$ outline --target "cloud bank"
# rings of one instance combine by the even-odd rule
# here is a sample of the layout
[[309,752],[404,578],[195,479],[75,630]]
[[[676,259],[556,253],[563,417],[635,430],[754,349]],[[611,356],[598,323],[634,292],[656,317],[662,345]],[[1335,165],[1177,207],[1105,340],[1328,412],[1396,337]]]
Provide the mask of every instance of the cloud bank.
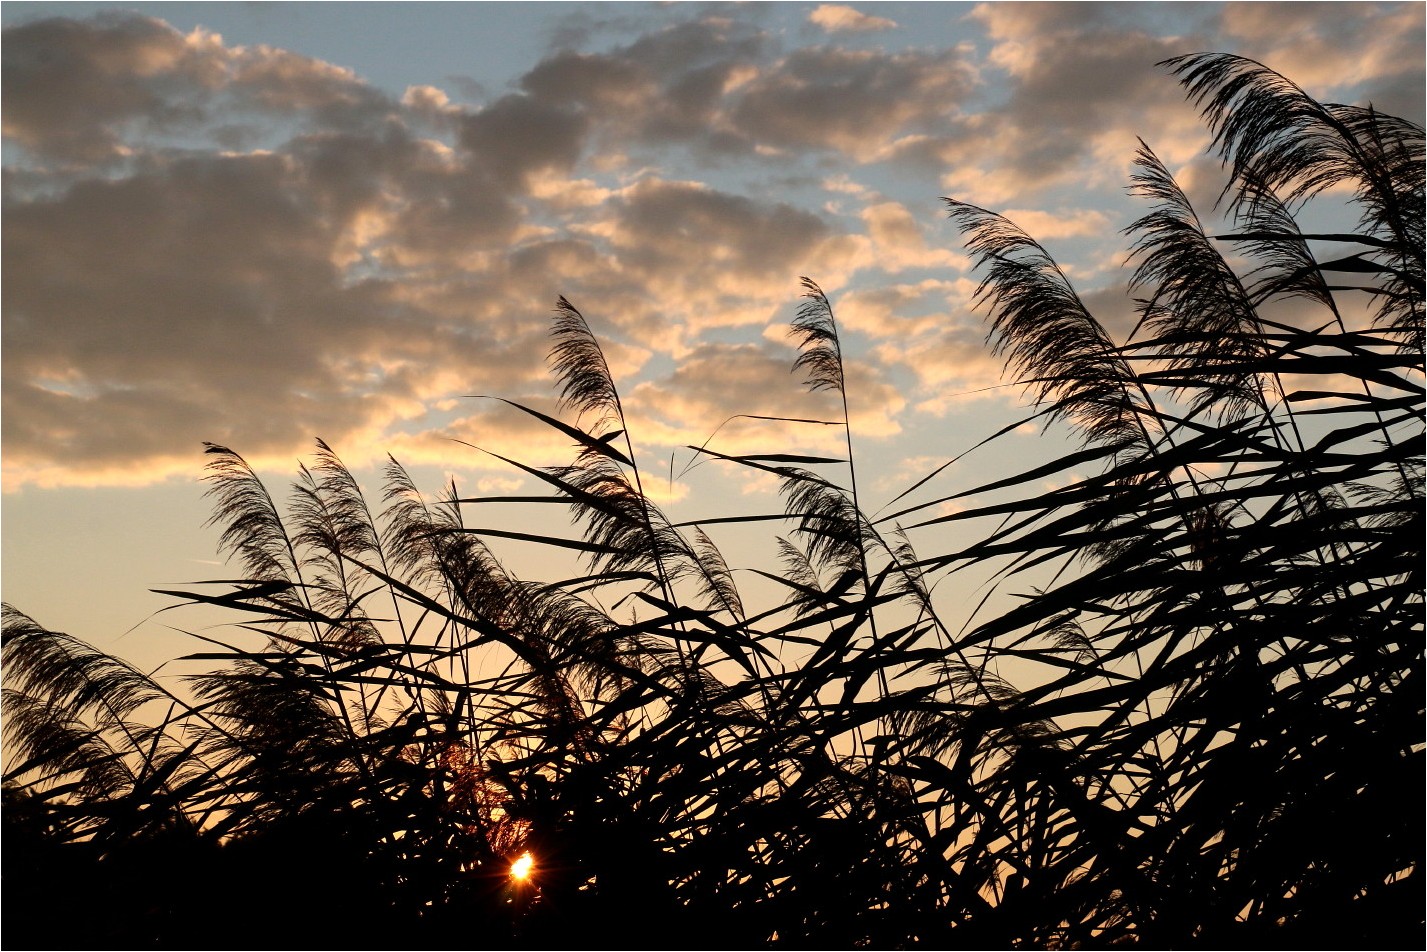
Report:
[[5,487],[144,483],[194,471],[200,440],[223,442],[256,459],[290,460],[321,435],[357,464],[395,447],[409,461],[446,465],[466,451],[450,439],[529,441],[515,420],[459,399],[474,392],[549,400],[545,332],[556,295],[569,296],[602,334],[650,439],[666,448],[697,442],[734,413],[807,416],[816,403],[787,371],[793,356],[782,333],[804,273],[834,293],[859,393],[855,422],[869,439],[895,440],[910,414],[945,414],[948,394],[997,380],[969,303],[975,280],[934,199],[943,193],[1004,209],[1073,260],[1092,283],[1130,212],[1119,190],[1137,134],[1174,165],[1188,163],[1205,145],[1196,117],[1154,62],[1176,53],[1221,47],[1259,55],[1321,94],[1351,95],[1421,119],[1421,5],[1222,6],[1166,27],[1146,8],[984,5],[949,15],[945,43],[892,44],[896,22],[827,3],[806,14],[819,38],[798,45],[746,16],[695,9],[670,26],[627,32],[601,47],[559,46],[495,96],[465,100],[459,89],[418,86],[390,95],[347,68],[275,46],[241,46],[129,13],[42,20],[5,29],[3,42],[4,218],[3,422]]

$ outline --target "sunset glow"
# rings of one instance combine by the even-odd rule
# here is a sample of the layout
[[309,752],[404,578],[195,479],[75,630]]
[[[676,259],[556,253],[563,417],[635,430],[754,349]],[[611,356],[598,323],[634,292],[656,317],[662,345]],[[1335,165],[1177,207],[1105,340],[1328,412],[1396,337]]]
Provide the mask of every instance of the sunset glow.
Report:
[[522,854],[512,862],[510,869],[510,877],[517,881],[528,881],[532,873],[534,865],[534,859],[528,851]]

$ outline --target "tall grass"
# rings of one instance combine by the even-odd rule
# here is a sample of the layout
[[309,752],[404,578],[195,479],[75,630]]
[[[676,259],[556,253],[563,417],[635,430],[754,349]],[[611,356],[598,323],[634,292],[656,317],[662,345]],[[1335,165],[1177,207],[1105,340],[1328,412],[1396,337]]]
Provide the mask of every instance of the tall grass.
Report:
[[[243,581],[171,594],[235,613],[234,631],[189,657],[210,667],[179,686],[160,682],[6,607],[4,628],[7,939],[36,944],[276,945],[815,946],[1414,945],[1422,940],[1423,664],[1423,139],[1420,127],[1364,108],[1318,104],[1285,78],[1241,57],[1204,54],[1168,61],[1215,133],[1236,232],[1211,236],[1162,162],[1142,143],[1132,185],[1147,211],[1129,230],[1140,322],[1129,340],[1115,341],[1038,242],[995,212],[947,200],[979,269],[990,344],[1051,419],[1080,441],[1070,453],[955,495],[937,494],[935,473],[874,518],[860,499],[835,307],[811,280],[793,328],[808,386],[840,396],[846,458],[694,451],[778,477],[784,513],[724,516],[723,522],[780,525],[781,572],[758,571],[783,597],[753,605],[703,526],[678,523],[649,498],[615,381],[584,315],[561,298],[550,357],[571,422],[511,403],[579,444],[570,465],[538,469],[510,459],[545,495],[506,501],[566,509],[576,530],[567,536],[468,525],[490,500],[421,492],[393,459],[376,503],[323,443],[281,506],[234,449],[209,445],[207,479],[224,550]],[[495,547],[510,536],[580,555],[588,567],[575,578],[522,580],[502,565]],[[991,574],[1009,609],[948,617],[938,598],[969,569]],[[1301,234],[1296,213],[1326,189],[1350,190],[1359,221],[1339,234]],[[261,917],[274,903],[303,910],[278,938]],[[510,879],[509,862],[527,850],[536,862],[528,884]]]

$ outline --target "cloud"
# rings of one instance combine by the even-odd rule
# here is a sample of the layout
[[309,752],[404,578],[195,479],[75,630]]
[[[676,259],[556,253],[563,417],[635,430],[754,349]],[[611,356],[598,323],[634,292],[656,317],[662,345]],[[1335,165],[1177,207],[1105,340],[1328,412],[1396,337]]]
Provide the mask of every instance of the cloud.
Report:
[[903,340],[933,331],[945,325],[949,315],[965,308],[974,291],[975,282],[965,278],[945,280],[931,278],[913,283],[879,282],[876,286],[853,289],[839,295],[833,303],[836,316],[840,326],[877,340],[895,338]]
[[1103,235],[1113,230],[1107,213],[1090,209],[1076,209],[1051,212],[1034,209],[1013,209],[1004,209],[1002,215],[1039,240],[1046,240]]
[[808,15],[808,21],[829,33],[848,32],[873,32],[894,29],[898,26],[893,20],[866,15],[851,7],[837,4],[821,4]]
[[877,268],[892,274],[910,268],[950,268],[962,271],[969,266],[969,258],[943,249],[928,247],[922,226],[905,205],[897,202],[884,201],[866,207],[860,214],[873,245]]
[[1199,41],[1151,35],[1142,31],[1097,27],[1094,17],[1083,23],[1053,5],[994,5],[978,5],[973,15],[985,24],[995,43],[988,58],[1010,75],[1010,92],[1004,104],[967,118],[956,135],[933,142],[908,143],[908,158],[925,158],[929,153],[948,170],[941,179],[951,195],[991,207],[1024,202],[1027,197],[1070,185],[1109,190],[1125,182],[1138,136],[1148,140],[1167,161],[1181,161],[1202,150],[1208,139],[1193,108],[1185,103],[1179,86],[1155,63],[1183,51],[1185,44]]
[[910,51],[852,50],[831,46],[802,48],[777,56],[771,39],[748,23],[710,16],[650,32],[631,43],[602,52],[559,51],[521,77],[521,92],[540,102],[578,111],[591,121],[593,139],[607,150],[655,149],[678,143],[690,149],[697,162],[716,163],[762,155],[793,159],[792,150],[811,148],[835,151],[867,163],[885,154],[903,136],[948,130],[948,117],[976,86],[976,70],[963,51]]
[[634,146],[655,148],[681,142],[708,160],[753,153],[755,145],[727,121],[725,97],[757,73],[766,47],[766,37],[750,24],[713,17],[672,24],[645,34],[632,42],[604,52],[556,51],[519,79],[520,89],[533,100],[563,109],[573,109],[590,121],[597,144],[606,154],[620,154]]
[[1424,95],[1422,76],[1424,6],[1418,3],[1361,5],[1237,3],[1223,5],[1220,27],[1224,35],[1251,56],[1293,80],[1314,95],[1332,98],[1337,90],[1356,87],[1359,101],[1370,101],[1381,110],[1410,117],[1422,116]]
[[[837,456],[846,453],[841,428],[797,420],[841,421],[841,400],[826,391],[811,392],[792,370],[796,353],[786,346],[763,344],[703,344],[684,358],[670,374],[641,383],[629,396],[632,430],[652,444],[671,447],[704,446],[728,455],[767,452],[771,446],[782,452]],[[906,403],[878,368],[864,362],[848,361],[846,375],[852,426],[856,435],[880,440],[901,431],[896,418]],[[780,420],[753,419],[745,415],[784,418]]]
[[[446,418],[421,421],[425,424],[389,434],[383,448],[407,465],[431,466],[448,471],[482,471],[486,480],[492,471],[508,479],[523,479],[521,470],[498,458],[496,454],[536,467],[566,465],[574,459],[580,449],[575,441],[554,428],[535,421],[530,415],[496,399],[470,398],[452,402]],[[560,410],[555,399],[548,394],[527,396],[517,402],[553,417],[575,424],[574,415]]]
[[[731,293],[748,286],[743,282],[782,281],[810,247],[830,238],[831,230],[819,217],[784,203],[765,203],[692,183],[645,179],[625,191],[614,204],[608,237],[624,254],[625,266],[634,268],[677,297],[680,293],[698,294],[707,281],[713,281],[715,290]],[[710,259],[718,264],[715,268],[697,268],[698,262]]]
[[1422,115],[1421,42],[1423,10],[1420,4],[1223,4],[1181,9],[1174,30],[1157,21],[1162,6],[1037,3],[979,4],[970,15],[991,40],[986,67],[1004,71],[1010,91],[1001,103],[959,119],[956,132],[906,140],[897,148],[906,162],[939,165],[946,170],[942,183],[952,194],[991,207],[1025,203],[1026,197],[1072,187],[1107,190],[1126,180],[1138,136],[1172,167],[1189,162],[1208,146],[1209,137],[1195,107],[1185,101],[1182,88],[1158,63],[1173,56],[1212,49],[1247,54],[1304,83],[1314,95],[1372,101],[1415,119]]
[[[520,218],[513,204],[476,172],[453,168],[400,125],[299,135],[278,151],[139,151],[128,174],[82,177],[61,189],[6,189],[4,368],[7,482],[108,480],[116,472],[160,478],[185,459],[189,472],[204,439],[286,457],[318,434],[339,442],[375,440],[387,429],[423,413],[423,402],[459,386],[512,387],[542,375],[543,342],[536,335],[504,336],[499,322],[463,326],[438,309],[439,293],[463,272],[395,280],[380,262],[399,267],[434,261],[437,241],[448,269],[455,253],[506,247]],[[495,278],[467,276],[467,288],[492,311],[540,308]],[[126,23],[118,32],[154,31],[150,22]],[[91,141],[69,125],[59,141]],[[326,110],[328,101],[310,96],[304,109]]]
[[914,399],[916,409],[920,412],[941,416],[972,401],[991,399],[1003,396],[997,389],[1003,382],[1001,363],[991,355],[986,345],[983,328],[967,319],[953,322],[939,334],[925,336],[906,342],[888,342],[877,347],[877,357],[886,364],[903,363],[914,371],[918,385]]
[[207,48],[211,59],[225,61],[229,71],[226,91],[240,108],[253,109],[278,115],[300,115],[309,122],[330,130],[360,128],[387,115],[395,107],[389,98],[362,82],[352,70],[281,49],[263,45],[222,50],[219,37],[209,34]]
[[[857,265],[866,242],[840,232],[820,216],[783,202],[765,202],[685,181],[671,181],[650,177],[621,190],[583,229],[605,245],[618,270],[607,271],[591,288],[605,313],[616,314],[621,329],[649,346],[681,354],[687,336],[714,328],[766,324],[779,305],[788,301],[796,289],[796,275],[813,272],[834,287]],[[615,286],[640,289],[635,300],[622,298]]]
[[888,53],[824,47],[799,49],[740,88],[738,101],[731,109],[731,120],[741,133],[761,143],[780,148],[815,148],[837,150],[865,163],[891,153],[900,136],[944,128],[947,115],[972,92],[976,81],[975,68],[958,53],[945,51]]
[[[4,216],[3,366],[6,486],[135,483],[196,470],[200,440],[214,440],[285,467],[320,435],[345,449],[353,466],[390,448],[426,465],[479,468],[453,439],[564,453],[525,418],[461,405],[462,393],[518,394],[543,407],[553,391],[545,363],[550,307],[562,293],[582,308],[603,341],[636,423],[664,450],[700,440],[735,412],[810,417],[828,412],[788,372],[792,357],[783,332],[805,273],[830,292],[847,340],[855,431],[892,440],[919,411],[945,414],[998,377],[969,304],[975,279],[935,200],[937,180],[954,195],[1002,209],[1060,256],[1118,328],[1132,326],[1133,310],[1100,272],[1121,248],[1122,187],[1139,133],[1200,198],[1215,192],[1214,165],[1194,159],[1208,138],[1178,85],[1153,62],[1225,39],[1304,70],[1310,84],[1420,102],[1420,57],[1407,56],[1421,5],[1285,7],[1282,34],[1259,6],[1185,8],[1000,4],[978,7],[944,45],[860,50],[837,31],[879,22],[846,6],[822,5],[810,16],[832,35],[800,47],[748,9],[669,8],[654,28],[614,16],[594,40],[557,48],[491,100],[461,101],[462,86],[417,85],[390,96],[344,67],[271,46],[242,46],[128,13],[35,21],[3,31]],[[728,446],[819,445],[827,433],[733,423],[719,433]]]
[[185,35],[160,20],[123,13],[102,13],[86,21],[52,18],[5,29],[3,42],[4,134],[41,160],[57,160],[74,167],[110,164],[133,156],[137,142],[167,141],[192,147],[194,135],[215,141],[238,133],[243,120],[255,117],[297,117],[326,131],[359,129],[385,120],[396,106],[387,97],[359,80],[350,70],[280,49],[264,46],[226,47],[219,36],[199,28]]
[[158,20],[107,13],[87,22],[50,18],[3,31],[3,133],[41,158],[83,163],[102,162],[122,156],[124,128],[134,123],[157,130],[202,118],[214,87],[223,80],[224,65],[209,55],[209,36],[199,32],[187,37]]
[[636,431],[655,444],[673,447],[708,444],[711,449],[733,455],[764,450],[769,446],[796,447],[789,452],[827,451],[841,436],[825,426],[739,418],[743,415],[827,420],[840,415],[840,408],[829,393],[809,393],[791,370],[796,354],[787,346],[748,343],[744,344],[703,344],[690,353],[669,374],[638,384],[628,402],[639,424]]
[[581,154],[588,121],[583,115],[573,110],[552,105],[532,97],[518,94],[503,97],[484,109],[465,118],[461,125],[460,144],[482,165],[490,169],[496,181],[507,188],[525,189],[529,177],[540,172],[567,173],[574,167]]

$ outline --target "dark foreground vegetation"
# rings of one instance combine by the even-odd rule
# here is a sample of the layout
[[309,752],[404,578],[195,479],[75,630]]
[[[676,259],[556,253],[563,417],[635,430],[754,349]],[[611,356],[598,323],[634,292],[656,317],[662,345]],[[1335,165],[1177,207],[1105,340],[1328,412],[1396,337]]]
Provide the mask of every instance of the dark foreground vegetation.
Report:
[[[207,475],[224,548],[241,580],[174,595],[232,611],[235,627],[198,645],[206,673],[166,684],[5,608],[4,942],[6,947],[1074,947],[1419,947],[1423,944],[1423,129],[1366,108],[1320,104],[1271,70],[1229,55],[1197,55],[1168,62],[1216,134],[1236,231],[1211,238],[1150,147],[1141,147],[1133,186],[1146,212],[1129,230],[1141,321],[1127,341],[1111,340],[1040,245],[992,211],[948,202],[980,270],[991,344],[1037,399],[1033,420],[1069,428],[1075,448],[946,503],[931,475],[873,517],[861,504],[852,454],[838,460],[770,454],[732,458],[780,479],[786,512],[674,525],[645,493],[615,383],[584,317],[563,299],[554,318],[552,361],[572,423],[539,416],[581,447],[568,467],[518,467],[546,491],[514,502],[569,514],[577,532],[534,540],[587,559],[579,579],[516,579],[486,546],[515,533],[481,529],[497,501],[420,493],[395,461],[375,501],[322,443],[281,507],[234,450],[209,446]],[[832,306],[812,282],[793,327],[808,385],[842,395],[843,363]],[[775,533],[783,571],[746,573],[780,596],[750,605],[709,535],[742,521]],[[1338,234],[1301,234],[1302,207],[1330,189],[1360,218]],[[528,883],[509,877],[511,859],[528,850],[537,864]]]

